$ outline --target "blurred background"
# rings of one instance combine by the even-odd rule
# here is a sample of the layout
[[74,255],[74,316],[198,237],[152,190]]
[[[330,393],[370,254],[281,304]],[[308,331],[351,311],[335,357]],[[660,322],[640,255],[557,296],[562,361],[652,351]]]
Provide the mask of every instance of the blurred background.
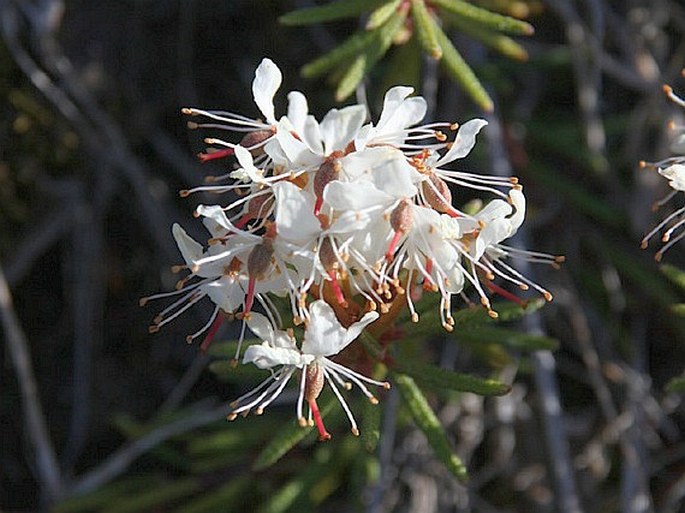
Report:
[[[495,112],[486,114],[428,58],[417,76],[407,77],[428,98],[432,119],[462,122],[484,114],[490,122],[465,168],[520,177],[530,202],[523,242],[528,248],[567,256],[562,269],[534,266],[525,271],[554,294],[555,301],[510,327],[555,339],[555,351],[508,353],[463,349],[446,335],[433,340],[423,349],[437,362],[467,372],[487,364],[514,386],[507,396],[486,399],[470,394],[428,394],[436,413],[472,477],[461,485],[441,464],[391,392],[378,408],[382,436],[377,447],[345,434],[344,419],[330,444],[318,444],[310,437],[270,468],[254,470],[255,458],[272,434],[292,420],[292,404],[279,405],[263,417],[226,423],[227,402],[246,390],[243,374],[209,371],[211,357],[186,344],[184,337],[202,325],[212,308],[202,304],[151,336],[146,329],[163,303],[139,307],[139,298],[175,287],[170,267],[181,260],[169,229],[174,221],[200,239],[203,227],[190,214],[203,197],[178,198],[178,190],[201,184],[205,175],[222,173],[222,164],[200,164],[194,156],[204,149],[202,132],[187,130],[179,109],[186,106],[227,110],[257,117],[250,90],[255,67],[267,55],[284,71],[284,83],[276,101],[277,112],[284,112],[285,91],[303,90],[318,118],[335,105],[333,87],[324,79],[304,80],[298,70],[360,28],[359,18],[295,28],[277,23],[279,16],[313,2],[264,0],[0,0],[0,247],[3,350],[0,356],[0,511],[210,512],[214,511],[589,512],[678,512],[685,495],[685,448],[682,394],[666,386],[685,368],[685,321],[674,304],[685,302],[685,243],[672,247],[659,265],[653,257],[660,244],[657,237],[646,251],[640,249],[641,237],[669,212],[669,206],[652,213],[652,204],[669,192],[666,181],[637,162],[665,159],[676,133],[666,127],[671,119],[682,124],[684,111],[664,97],[664,82],[685,93],[685,7],[677,0],[565,0],[535,1],[480,0],[474,4],[524,17],[537,29],[533,36],[515,39],[528,53],[527,60],[510,60],[457,30],[449,35],[494,100]],[[386,86],[403,82],[391,49],[357,90],[376,118]],[[220,336],[231,339],[231,326]]]

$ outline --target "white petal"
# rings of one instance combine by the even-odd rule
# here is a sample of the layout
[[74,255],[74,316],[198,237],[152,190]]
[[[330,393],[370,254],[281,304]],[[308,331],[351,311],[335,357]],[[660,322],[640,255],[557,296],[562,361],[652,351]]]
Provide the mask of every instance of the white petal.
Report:
[[336,354],[346,345],[346,331],[339,322],[331,306],[322,300],[317,300],[312,303],[309,308],[310,316],[309,322],[305,331],[304,339],[301,348],[303,353],[318,356],[328,356]]
[[349,183],[336,180],[331,182],[325,187],[323,196],[325,204],[330,205],[333,209],[341,211],[360,210],[377,206],[381,209],[383,205],[394,202],[394,198],[384,192],[379,190],[372,184],[368,182],[355,182]]
[[245,297],[245,292],[238,279],[228,276],[223,276],[218,280],[213,281],[202,287],[212,302],[221,308],[224,312],[234,312],[241,307]]
[[657,170],[660,174],[669,180],[669,185],[674,189],[680,191],[685,191],[685,165],[679,164],[675,164],[666,168]]
[[435,168],[458,159],[464,158],[472,149],[476,142],[476,136],[483,127],[487,125],[487,121],[476,118],[464,123],[459,129],[453,144],[447,153],[435,163]]
[[248,319],[246,321],[247,325],[256,336],[263,341],[272,343],[274,339],[274,330],[270,321],[263,315],[255,312],[251,312]]
[[425,115],[427,107],[425,100],[421,97],[406,99],[409,95],[413,93],[413,88],[405,86],[397,86],[390,89],[385,95],[383,109],[377,127],[384,132],[395,131],[402,130],[421,121]]
[[202,257],[204,250],[202,246],[189,236],[179,224],[175,223],[172,228],[172,233],[179,249],[187,265],[192,266],[196,260]]
[[250,152],[245,148],[239,145],[235,147],[235,154],[238,162],[242,169],[254,183],[263,183],[264,181],[262,172],[254,166],[253,158]]
[[276,198],[276,211],[275,220],[278,235],[288,241],[304,243],[317,237],[321,232],[321,226],[319,220],[313,215],[315,200],[312,194],[299,188],[291,182],[281,181],[273,185],[273,191]]
[[325,116],[320,125],[321,134],[324,142],[325,153],[328,155],[337,150],[344,150],[348,143],[354,140],[366,117],[366,108],[361,105],[352,105],[344,108],[340,110],[336,109],[331,109]]
[[306,361],[298,351],[294,349],[278,347],[273,347],[266,342],[259,345],[252,345],[247,348],[244,354],[243,363],[252,363],[261,369],[265,369],[272,368],[279,365],[285,365],[300,366],[304,365]]
[[357,338],[365,328],[367,326],[373,322],[380,317],[378,313],[374,311],[370,311],[365,314],[361,319],[350,326],[347,331],[345,337],[345,345],[339,351],[348,345]]
[[288,94],[288,106],[287,117],[290,121],[295,129],[298,133],[302,131],[308,114],[308,106],[306,98],[300,91],[293,91]]
[[264,58],[256,70],[252,88],[254,100],[262,113],[265,117],[266,122],[272,125],[276,123],[274,112],[273,97],[280,86],[282,82],[282,75],[280,69],[269,58]]
[[283,117],[279,122],[275,140],[276,139],[292,168],[303,168],[317,165],[322,161],[322,156],[317,154],[309,147],[307,143],[293,135],[293,128],[287,118]]

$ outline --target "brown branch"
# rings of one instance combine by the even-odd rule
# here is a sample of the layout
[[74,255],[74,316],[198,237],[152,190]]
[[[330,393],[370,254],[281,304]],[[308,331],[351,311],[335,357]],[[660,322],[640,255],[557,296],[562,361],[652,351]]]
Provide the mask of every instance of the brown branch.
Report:
[[61,494],[62,486],[62,479],[48,431],[39,397],[27,340],[15,312],[11,294],[2,268],[0,265],[0,316],[11,359],[17,376],[21,397],[23,415],[31,445],[35,451],[37,476],[43,490],[44,501],[49,503],[56,499]]

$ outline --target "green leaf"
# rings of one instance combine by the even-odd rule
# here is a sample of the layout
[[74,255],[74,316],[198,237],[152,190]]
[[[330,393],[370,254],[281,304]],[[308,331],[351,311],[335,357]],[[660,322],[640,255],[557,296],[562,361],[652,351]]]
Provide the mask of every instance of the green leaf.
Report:
[[[235,354],[238,347],[238,340],[231,340],[229,341],[214,341],[206,353],[210,356],[231,359],[235,357]],[[253,344],[259,344],[263,341],[254,337],[248,337],[243,340],[242,349],[243,349]]]
[[477,7],[472,4],[462,0],[433,0],[432,3],[462,18],[467,22],[475,22],[501,32],[505,32],[517,35],[531,35],[535,32],[533,26],[526,22],[517,19],[502,15]]
[[675,304],[671,305],[671,310],[674,314],[678,316],[685,317],[685,303],[678,303],[680,304]]
[[679,376],[671,379],[666,386],[665,389],[667,392],[680,393],[685,393],[685,376]]
[[672,265],[664,264],[660,266],[661,272],[666,276],[674,283],[679,287],[685,290],[685,271],[682,270]]
[[306,78],[313,78],[329,71],[341,65],[343,62],[355,57],[367,47],[374,39],[376,31],[381,29],[377,29],[373,31],[361,32],[357,32],[351,36],[338,46],[329,52],[314,60],[304,66],[301,71],[302,76]]
[[455,27],[460,32],[480,41],[485,45],[507,57],[512,59],[524,61],[528,59],[528,53],[523,47],[510,37],[482,27],[455,16],[449,16],[449,23]]
[[219,360],[210,363],[208,367],[210,371],[217,375],[219,379],[226,382],[230,382],[262,379],[266,379],[268,375],[264,370],[252,365],[242,365],[234,366],[231,361]]
[[[302,427],[296,422],[291,422],[286,426],[281,428],[278,432],[264,448],[256,459],[253,465],[253,470],[258,471],[268,468],[276,462],[309,434],[313,431],[314,427],[310,426]],[[329,415],[333,410],[336,401],[335,397],[331,397],[320,409],[322,417]]]
[[395,12],[398,8],[402,0],[390,0],[385,3],[372,12],[366,25],[366,30],[372,30],[377,28],[384,24]]
[[120,498],[112,503],[106,508],[102,510],[102,513],[137,513],[143,511],[153,511],[163,505],[194,494],[202,488],[202,484],[199,478],[187,478],[168,482],[152,488],[146,489],[140,493]]
[[369,452],[373,452],[376,448],[380,438],[381,409],[378,405],[374,404],[369,401],[363,401],[364,405],[362,409],[362,413],[360,430],[361,438],[365,448]]
[[356,88],[363,79],[366,72],[371,66],[369,63],[370,59],[370,55],[366,52],[358,56],[349,67],[339,82],[335,94],[336,101],[342,101],[351,95],[356,89]]
[[436,455],[454,476],[463,482],[468,479],[466,468],[460,458],[453,452],[446,434],[436,415],[430,406],[427,400],[412,378],[404,374],[394,374],[394,381],[398,388],[406,406],[419,429],[423,432]]
[[475,102],[485,111],[490,112],[494,109],[494,105],[492,100],[472,70],[463,59],[444,32],[440,31],[436,33],[440,45],[443,51],[442,63],[447,72],[458,82]]
[[282,24],[292,26],[313,24],[358,16],[365,12],[373,9],[387,0],[337,0],[324,5],[296,10],[288,13],[280,17],[279,20]]
[[141,490],[147,490],[157,487],[162,483],[162,479],[158,476],[152,475],[143,475],[132,477],[109,483],[98,489],[90,493],[69,498],[52,509],[56,513],[76,513],[99,510],[106,505],[119,500],[120,498],[130,496]]
[[476,344],[487,343],[497,343],[521,351],[554,350],[558,349],[558,341],[550,337],[523,333],[494,326],[484,326],[455,331],[455,338]]
[[512,390],[510,386],[497,380],[493,379],[482,378],[470,375],[456,372],[430,365],[419,363],[396,361],[394,367],[396,371],[406,374],[426,385],[440,389],[449,389],[464,392],[469,392],[480,395],[487,396],[500,396],[505,394]]
[[239,501],[241,496],[248,495],[253,487],[252,476],[246,475],[233,477],[225,484],[217,488],[206,491],[197,498],[186,503],[174,511],[174,513],[215,513],[219,511],[225,511],[227,505],[235,506]]
[[372,32],[373,38],[363,51],[354,61],[347,72],[342,77],[336,90],[336,100],[341,101],[351,95],[364,76],[389,49],[396,33],[402,28],[406,15],[406,11],[397,12],[382,26]]
[[437,37],[437,33],[442,31],[436,24],[427,8],[424,0],[411,0],[413,20],[417,31],[417,36],[419,41],[424,49],[432,58],[437,60],[441,59],[443,53]]

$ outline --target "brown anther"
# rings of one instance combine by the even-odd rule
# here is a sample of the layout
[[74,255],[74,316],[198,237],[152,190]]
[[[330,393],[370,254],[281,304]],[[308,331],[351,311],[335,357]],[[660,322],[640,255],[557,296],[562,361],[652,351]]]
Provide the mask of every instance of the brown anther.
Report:
[[199,127],[198,123],[192,121],[188,121],[186,124],[188,129],[194,130],[198,128],[200,128]]
[[193,337],[189,335],[185,338],[187,344],[192,344],[193,340]]
[[453,332],[454,328],[449,323],[445,322],[442,325],[444,329],[448,332]]
[[544,297],[547,302],[551,302],[553,300],[553,296],[550,292],[546,291],[542,293]]
[[449,128],[453,131],[457,130],[459,126],[459,124],[455,122],[456,123],[451,124]]
[[439,177],[434,173],[429,173],[428,176],[429,180],[422,182],[422,191],[426,201],[432,208],[441,213],[446,213],[453,210],[451,203],[452,201],[452,197],[451,192],[446,182]]
[[434,134],[435,138],[440,142],[443,142],[447,140],[447,136],[442,132],[440,131],[435,131]]
[[307,427],[308,423],[306,418],[304,417],[300,417],[298,420],[298,425],[303,428],[306,427]]
[[376,405],[379,403],[378,399],[372,396],[369,398],[370,403]]
[[419,317],[418,313],[414,312],[411,316],[411,321],[414,323],[418,323],[419,321]]
[[189,108],[182,108],[181,111],[182,114],[187,115],[197,115],[197,114],[193,109]]
[[238,360],[236,358],[232,358],[230,362],[231,369],[232,368],[236,368],[238,364]]
[[352,427],[354,428],[351,428],[351,431],[354,436],[358,436],[360,435],[359,431],[356,427]]
[[488,315],[493,319],[497,319],[499,316],[499,314],[493,310],[488,310]]
[[233,413],[231,413],[225,418],[229,421],[232,421],[236,419],[237,418],[237,414]]
[[159,332],[160,328],[160,327],[156,325],[152,325],[148,327],[148,333],[152,334],[155,333]]
[[515,184],[519,184],[519,180],[518,177],[510,177],[509,179],[510,183]]
[[149,299],[148,297],[144,297],[139,299],[139,306],[142,307],[146,305],[148,303]]
[[554,261],[557,263],[563,263],[566,261],[566,257],[562,255],[558,256],[556,256],[554,257]]
[[179,191],[179,197],[184,198],[188,197],[190,195],[190,191],[185,189]]
[[647,249],[648,245],[648,241],[646,240],[642,240],[640,246],[642,250]]
[[673,90],[672,87],[666,84],[665,83],[662,87],[663,92],[669,96],[673,94]]
[[643,160],[642,159],[639,163],[639,167],[643,169],[647,167],[647,162]]
[[518,285],[520,290],[525,291],[529,290],[529,286],[525,284],[522,283]]

